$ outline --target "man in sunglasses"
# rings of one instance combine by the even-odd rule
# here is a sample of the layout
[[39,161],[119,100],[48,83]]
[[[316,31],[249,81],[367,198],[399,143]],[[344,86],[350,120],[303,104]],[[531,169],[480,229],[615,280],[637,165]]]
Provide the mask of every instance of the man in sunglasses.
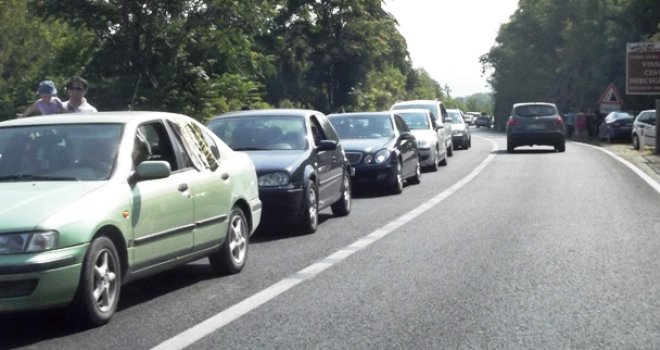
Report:
[[65,87],[69,97],[68,101],[63,102],[63,105],[66,111],[70,113],[76,113],[80,112],[85,113],[97,112],[96,108],[87,102],[85,95],[87,91],[88,85],[86,80],[79,76],[73,76],[68,82]]

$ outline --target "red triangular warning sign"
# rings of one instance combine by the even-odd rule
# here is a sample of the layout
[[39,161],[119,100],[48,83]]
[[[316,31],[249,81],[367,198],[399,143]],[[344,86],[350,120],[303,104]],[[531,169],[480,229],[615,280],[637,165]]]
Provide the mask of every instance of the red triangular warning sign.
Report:
[[623,101],[614,84],[610,83],[606,90],[603,93],[600,97],[598,103],[615,104],[619,105],[623,104]]

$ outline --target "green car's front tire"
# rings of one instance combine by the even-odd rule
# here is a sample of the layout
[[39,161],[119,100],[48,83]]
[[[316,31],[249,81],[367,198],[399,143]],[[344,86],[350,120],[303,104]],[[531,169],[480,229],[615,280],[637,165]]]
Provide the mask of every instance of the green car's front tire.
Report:
[[228,226],[225,239],[220,250],[214,253],[209,256],[209,261],[214,271],[220,275],[229,275],[239,273],[245,265],[247,258],[249,242],[249,230],[245,216],[243,212],[240,208],[233,208],[230,214]]
[[109,322],[116,310],[118,304],[121,288],[121,266],[119,256],[112,240],[105,236],[99,236],[92,241],[84,258],[81,273],[79,286],[73,304],[77,316],[85,323],[92,326],[99,326]]

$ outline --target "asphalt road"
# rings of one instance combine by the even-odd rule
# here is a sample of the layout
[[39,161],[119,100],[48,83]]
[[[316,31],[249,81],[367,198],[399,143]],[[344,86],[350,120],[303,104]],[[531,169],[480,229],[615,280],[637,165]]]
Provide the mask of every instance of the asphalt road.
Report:
[[660,249],[660,194],[612,156],[581,144],[569,142],[565,153],[555,153],[549,148],[521,148],[516,154],[507,154],[503,136],[481,129],[473,129],[473,149],[456,151],[447,166],[434,173],[423,173],[421,185],[406,186],[402,195],[381,195],[371,192],[357,193],[350,216],[338,219],[325,212],[318,233],[299,237],[285,232],[260,232],[251,242],[248,264],[242,274],[216,279],[204,260],[125,286],[119,310],[109,325],[85,330],[67,321],[66,311],[58,310],[0,316],[0,349],[146,349],[159,348],[222,349],[538,349],[581,348],[592,349],[660,349],[660,264],[657,254]]

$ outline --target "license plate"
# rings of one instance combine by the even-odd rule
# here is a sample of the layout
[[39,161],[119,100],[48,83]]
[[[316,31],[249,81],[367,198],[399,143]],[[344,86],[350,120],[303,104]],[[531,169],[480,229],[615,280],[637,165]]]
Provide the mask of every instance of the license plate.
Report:
[[543,124],[531,124],[527,126],[527,129],[532,130],[539,130],[544,129],[547,127]]

